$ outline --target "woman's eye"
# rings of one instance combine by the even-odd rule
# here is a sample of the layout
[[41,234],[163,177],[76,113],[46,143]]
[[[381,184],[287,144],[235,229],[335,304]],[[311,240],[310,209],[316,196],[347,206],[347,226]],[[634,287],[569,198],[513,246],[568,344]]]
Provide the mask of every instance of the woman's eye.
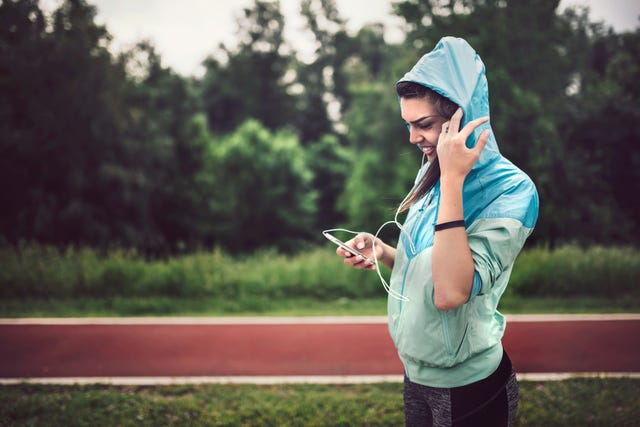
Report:
[[[434,125],[434,123],[432,122],[428,122],[423,124],[418,124],[415,126],[419,129],[423,130],[427,130],[431,129]],[[406,122],[404,123],[408,131],[410,132],[411,128],[411,124]]]

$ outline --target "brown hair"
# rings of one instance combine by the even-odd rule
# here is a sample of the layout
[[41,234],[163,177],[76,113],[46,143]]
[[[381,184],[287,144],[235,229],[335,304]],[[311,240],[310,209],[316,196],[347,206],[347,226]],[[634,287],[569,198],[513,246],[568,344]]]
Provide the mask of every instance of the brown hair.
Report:
[[[396,87],[396,92],[400,98],[423,98],[433,105],[438,115],[449,121],[459,106],[447,98],[424,86],[413,82],[399,82]],[[414,204],[423,197],[433,188],[440,177],[440,168],[438,160],[436,156],[419,183],[411,191],[408,197],[400,207],[398,212],[403,212],[407,210]]]

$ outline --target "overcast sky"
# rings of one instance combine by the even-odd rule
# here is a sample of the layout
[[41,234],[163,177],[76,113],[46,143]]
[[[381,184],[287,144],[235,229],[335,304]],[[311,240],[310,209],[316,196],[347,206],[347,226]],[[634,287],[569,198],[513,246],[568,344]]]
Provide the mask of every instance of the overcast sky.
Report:
[[[200,75],[202,71],[201,63],[204,58],[216,50],[221,42],[231,46],[235,43],[236,18],[242,7],[252,5],[254,0],[87,0],[97,7],[97,22],[105,25],[113,37],[112,48],[116,51],[129,48],[141,39],[148,39],[153,42],[165,65],[184,75]],[[342,18],[346,19],[350,30],[355,30],[370,22],[383,22],[388,26],[387,41],[394,42],[402,40],[402,34],[398,27],[400,20],[391,13],[392,0],[335,0]],[[591,21],[601,21],[614,27],[617,32],[636,29],[639,25],[640,0],[561,0],[561,9],[569,5],[584,5],[590,8]],[[285,35],[294,48],[303,55],[311,53],[308,40],[300,30],[304,24],[299,14],[299,0],[279,0],[286,19]],[[52,10],[60,4],[61,0],[40,0],[44,10]]]

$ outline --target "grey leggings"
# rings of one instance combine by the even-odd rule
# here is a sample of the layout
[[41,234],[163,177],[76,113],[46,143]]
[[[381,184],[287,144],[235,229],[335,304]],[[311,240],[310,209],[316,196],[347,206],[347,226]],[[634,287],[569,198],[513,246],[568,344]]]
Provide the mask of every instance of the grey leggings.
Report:
[[497,370],[491,375],[485,379],[465,386],[452,388],[435,388],[413,383],[405,376],[404,391],[405,422],[407,427],[444,426],[460,427],[467,426],[512,426],[515,418],[518,401],[518,386],[511,362],[505,352],[502,360]]

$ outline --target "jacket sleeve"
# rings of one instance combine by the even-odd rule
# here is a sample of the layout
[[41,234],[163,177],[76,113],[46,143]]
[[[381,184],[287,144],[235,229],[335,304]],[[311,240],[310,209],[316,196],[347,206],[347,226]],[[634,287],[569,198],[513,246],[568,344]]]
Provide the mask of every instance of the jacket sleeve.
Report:
[[474,281],[471,298],[477,295],[482,295],[491,291],[503,274],[510,274],[513,265],[527,238],[533,230],[526,227],[519,221],[511,218],[489,218],[476,220],[467,230],[468,241],[475,267]]

